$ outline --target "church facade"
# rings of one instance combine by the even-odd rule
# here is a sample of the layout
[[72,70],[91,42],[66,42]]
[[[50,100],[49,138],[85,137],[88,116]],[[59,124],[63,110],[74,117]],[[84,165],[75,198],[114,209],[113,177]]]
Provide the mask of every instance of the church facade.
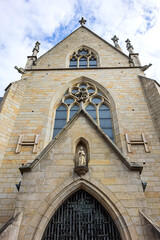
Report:
[[40,42],[36,43],[31,56],[29,55],[25,69],[15,67],[22,74],[21,80],[11,83],[7,88],[0,105],[0,197],[0,239],[5,240],[91,240],[156,240],[160,239],[160,86],[155,80],[147,78],[144,72],[149,66],[141,66],[138,54],[134,50],[128,38],[126,42],[129,55],[124,54],[119,46],[117,36],[113,37],[113,46],[84,26],[84,19],[82,19],[81,26],[54,47],[39,58],[36,57],[40,47]]

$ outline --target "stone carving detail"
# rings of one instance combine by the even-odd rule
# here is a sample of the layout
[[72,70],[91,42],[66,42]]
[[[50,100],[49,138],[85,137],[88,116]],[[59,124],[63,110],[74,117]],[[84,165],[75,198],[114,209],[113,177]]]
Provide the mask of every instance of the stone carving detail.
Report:
[[79,102],[83,101],[84,102],[88,99],[89,95],[89,94],[86,88],[80,88],[78,93],[75,94],[75,95],[78,99]]
[[37,55],[39,51],[39,47],[40,43],[37,41],[35,44],[35,46],[32,51],[32,56],[28,56],[28,59],[26,64],[25,69],[31,69],[33,65],[36,65],[37,57]]
[[125,137],[127,145],[127,149],[128,153],[132,153],[131,146],[132,145],[144,145],[145,151],[147,153],[149,153],[150,152],[148,147],[148,143],[146,139],[145,140],[145,135],[143,134],[141,134],[142,140],[134,139],[130,140],[129,135],[127,134],[125,134]]
[[35,43],[35,47],[34,47],[32,52],[32,56],[36,56],[36,58],[39,51],[39,47],[40,43],[38,41]]
[[131,46],[131,42],[128,38],[125,42],[126,42],[126,47],[130,54],[134,53],[133,49],[134,51],[134,49],[132,45]]
[[24,140],[24,135],[21,134],[18,141],[15,153],[20,153],[21,151],[21,147],[24,146],[33,146],[33,152],[34,154],[37,153],[37,148],[39,140],[39,135],[37,134],[36,133],[35,140],[31,141],[33,140]]
[[88,171],[88,155],[86,146],[80,143],[80,145],[79,143],[76,149],[76,153],[75,166],[74,170],[77,174],[77,175],[81,176],[85,175]]
[[82,17],[80,21],[79,19],[79,23],[82,25],[80,26],[84,26],[86,22],[86,20]]
[[114,42],[115,48],[116,48],[122,51],[122,48],[121,50],[120,46],[118,42],[119,39],[115,34],[113,38],[110,39]]
[[151,62],[149,65],[144,65],[142,68],[143,71],[145,71],[150,67],[152,66]]
[[133,66],[131,67],[135,66],[134,61],[131,55],[129,55],[129,62],[130,66]]
[[79,151],[78,152],[78,166],[86,166],[86,153],[84,151],[83,146],[81,146]]
[[[94,98],[98,98],[99,100],[99,104],[101,104],[105,103],[106,105],[110,105],[109,100],[109,98],[105,96],[105,98],[101,93],[99,89],[94,85],[90,83],[86,82],[80,82],[76,84],[69,88],[63,97],[61,101],[68,109],[68,107],[70,108],[74,105],[80,106],[80,102],[86,103],[83,105],[87,106],[89,102],[93,103],[91,104],[96,107],[99,106],[94,103]],[[68,99],[70,99],[69,103],[68,100]]]
[[17,66],[14,67],[19,73],[24,74],[25,73],[25,69],[21,68],[22,67],[18,68]]

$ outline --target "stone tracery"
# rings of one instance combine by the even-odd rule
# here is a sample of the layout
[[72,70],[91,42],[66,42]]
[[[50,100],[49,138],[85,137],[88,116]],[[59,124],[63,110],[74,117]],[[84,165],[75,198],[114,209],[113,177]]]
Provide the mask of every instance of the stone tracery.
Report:
[[70,63],[69,67],[72,68],[82,68],[93,67],[97,67],[97,58],[95,53],[89,49],[85,48],[82,48],[72,54],[70,57]]
[[112,122],[111,118],[110,109],[110,105],[109,98],[102,93],[97,87],[96,85],[89,83],[85,81],[86,82],[80,82],[75,84],[69,88],[62,98],[59,106],[56,111],[54,130],[53,137],[54,138],[57,134],[64,126],[76,113],[79,109],[83,107],[89,114],[97,123],[109,137],[113,140]]

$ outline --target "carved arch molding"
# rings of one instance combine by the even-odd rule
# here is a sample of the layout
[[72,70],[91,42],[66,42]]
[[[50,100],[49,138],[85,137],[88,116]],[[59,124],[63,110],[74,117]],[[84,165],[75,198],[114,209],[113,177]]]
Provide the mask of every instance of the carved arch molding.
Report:
[[[104,209],[110,216],[114,221],[115,225],[116,225],[120,235],[121,240],[132,240],[132,234],[137,237],[137,234],[129,216],[128,221],[125,221],[125,216],[127,215],[127,211],[125,209],[112,192],[99,183],[99,187],[97,187],[97,181],[93,179],[90,181],[82,178],[75,180],[73,183],[72,179],[68,179],[65,183],[59,186],[57,190],[52,192],[46,199],[41,207],[40,205],[38,212],[34,216],[30,223],[26,232],[26,236],[30,231],[30,226],[32,229],[35,225],[35,231],[32,237],[32,240],[42,240],[44,235],[45,230],[49,223],[52,218],[63,204],[66,200],[73,196],[74,194],[80,190],[86,191],[90,195],[102,204]],[[124,210],[121,212],[122,208]],[[35,223],[35,219],[37,219],[36,221]],[[38,217],[41,216],[41,218]]]
[[95,198],[87,192],[81,189],[68,198],[59,208],[53,216],[49,222],[43,235],[42,240],[74,240],[121,240],[119,232],[114,222],[109,214],[102,205],[98,202],[96,198]]

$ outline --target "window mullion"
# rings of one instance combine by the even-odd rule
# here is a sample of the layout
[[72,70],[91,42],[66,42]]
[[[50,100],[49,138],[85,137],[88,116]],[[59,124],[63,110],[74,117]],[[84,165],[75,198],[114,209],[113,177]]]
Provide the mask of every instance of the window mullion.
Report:
[[87,67],[89,67],[89,57],[87,57]]
[[96,111],[97,121],[98,126],[100,126],[99,115],[99,109],[100,108],[96,107]]
[[77,59],[77,68],[79,68],[79,56]]
[[70,121],[69,120],[70,114],[70,108],[68,106],[67,111],[67,117],[66,122]]

